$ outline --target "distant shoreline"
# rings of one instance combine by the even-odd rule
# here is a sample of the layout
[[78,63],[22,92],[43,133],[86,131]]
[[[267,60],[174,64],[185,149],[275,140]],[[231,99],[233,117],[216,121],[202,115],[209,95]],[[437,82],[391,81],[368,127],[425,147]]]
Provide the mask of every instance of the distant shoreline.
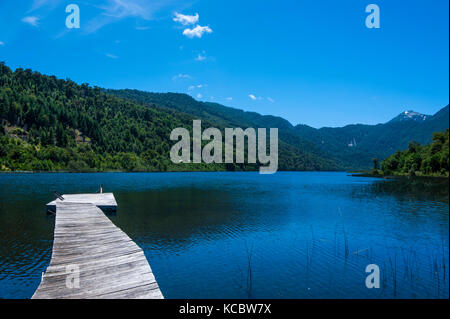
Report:
[[351,176],[356,177],[367,177],[371,178],[392,179],[397,179],[401,178],[414,179],[422,179],[420,178],[427,179],[449,179],[449,176],[437,175],[419,175],[413,176],[405,174],[406,175],[391,175],[375,174],[368,172],[363,172],[361,173],[352,173]]
[[[234,173],[251,172],[258,173],[258,170],[246,170],[238,171],[216,170],[197,170],[187,171],[189,170],[181,171],[183,170],[177,171],[119,171],[113,170],[111,171],[0,171],[0,174],[38,174],[42,173],[51,174],[61,173],[80,174],[110,173],[210,173],[225,172]],[[279,170],[276,172],[324,172],[322,173],[331,172],[348,172],[344,170],[326,170],[322,171],[302,170]]]
[[[226,171],[228,170],[200,170],[160,171],[130,171],[113,170],[109,171],[0,171],[0,174],[73,174],[87,174],[110,173],[131,173],[135,174],[144,173],[214,173],[223,172],[236,173],[251,172],[258,173],[258,170]],[[390,179],[412,179],[416,180],[423,179],[433,179],[438,180],[449,179],[449,176],[425,175],[409,176],[411,175],[392,175],[374,174],[370,172],[337,170],[312,171],[304,170],[280,170],[277,172],[315,172],[320,173],[339,172],[346,173],[350,176],[355,177],[376,178],[389,180]]]

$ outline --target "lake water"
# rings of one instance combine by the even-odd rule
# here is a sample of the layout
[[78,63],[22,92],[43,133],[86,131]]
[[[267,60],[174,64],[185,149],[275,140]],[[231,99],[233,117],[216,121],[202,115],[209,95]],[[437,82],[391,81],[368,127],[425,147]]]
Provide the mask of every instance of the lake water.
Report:
[[[117,214],[110,219],[124,231],[144,250],[165,298],[449,298],[449,208],[447,199],[399,188],[392,181],[348,176],[344,173],[280,172],[273,175],[261,175],[253,173],[126,173],[68,174],[0,174],[0,298],[30,298],[39,284],[41,275],[50,261],[55,217],[45,215],[45,204],[51,200],[54,188],[62,193],[95,192],[102,183],[106,192],[114,192],[118,205]],[[380,289],[368,289],[365,284],[368,264],[377,264],[380,269]]]

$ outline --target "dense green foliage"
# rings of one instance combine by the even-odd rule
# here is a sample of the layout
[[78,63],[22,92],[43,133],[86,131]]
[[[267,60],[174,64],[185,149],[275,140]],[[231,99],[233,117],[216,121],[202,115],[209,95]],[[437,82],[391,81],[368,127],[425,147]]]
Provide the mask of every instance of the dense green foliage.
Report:
[[[266,116],[213,103],[200,102],[185,94],[169,93],[152,93],[133,90],[107,90],[85,84],[79,85],[69,80],[64,80],[19,68],[13,72],[4,63],[0,63],[0,170],[9,171],[26,170],[59,171],[101,171],[114,170],[137,171],[230,170],[256,170],[261,164],[173,164],[169,156],[170,148],[176,142],[170,141],[170,133],[174,127],[184,127],[192,131],[192,119],[201,119],[203,128],[216,127],[223,131],[227,127],[279,128],[279,170],[338,170],[371,168],[373,158],[385,159],[396,150],[406,148],[410,139],[425,143],[432,132],[445,130],[448,126],[448,106],[423,123],[411,122],[392,122],[376,125],[351,125],[341,128],[327,128],[317,129],[304,125],[294,126],[280,117]],[[357,144],[348,146],[353,140]]]
[[[63,80],[28,70],[18,69],[13,72],[5,64],[0,63],[0,170],[8,171],[27,170],[58,171],[103,171],[108,170],[151,171],[208,170],[256,170],[260,165],[232,164],[175,164],[171,162],[169,154],[171,146],[176,142],[170,141],[170,132],[177,127],[184,127],[192,131],[192,119],[202,118],[204,128],[212,127],[224,128],[227,123],[216,118],[190,113],[167,107],[164,103],[140,103],[132,99],[117,97],[97,87],[91,87],[87,84],[79,85],[69,80]],[[294,144],[281,140],[279,147],[279,170],[330,170],[340,168],[333,160],[323,158]]]
[[[384,124],[370,125],[355,124],[339,128],[327,128],[316,129],[306,125],[300,125],[294,126],[283,118],[272,116],[264,116],[254,112],[247,112],[215,103],[199,102],[185,94],[165,93],[152,93],[135,90],[109,90],[109,92],[117,96],[135,101],[142,104],[150,104],[154,103],[175,110],[197,116],[215,123],[221,127],[225,126],[230,127],[236,126],[241,127],[279,127],[280,140],[298,149],[303,150],[302,163],[311,163],[307,157],[315,157],[319,168],[325,166],[321,163],[327,163],[324,159],[328,159],[327,167],[333,162],[335,167],[343,169],[370,169],[373,165],[372,158],[384,159],[392,154],[397,150],[408,147],[408,143],[413,140],[423,143],[428,143],[433,132],[442,131],[448,128],[449,106],[445,107],[434,115],[428,117],[425,122],[407,121],[398,122],[392,121]],[[284,157],[294,160],[295,156]]]
[[394,154],[386,159],[382,163],[382,169],[385,174],[403,175],[407,174],[412,175],[438,175],[449,176],[449,131],[448,129],[444,132],[438,132],[433,134],[432,143],[424,146],[416,142],[411,142],[408,149],[404,151],[398,151]]
[[268,115],[264,116],[254,112],[248,112],[214,103],[197,101],[190,96],[185,94],[171,93],[153,93],[134,90],[108,90],[107,92],[128,100],[132,100],[143,105],[159,105],[169,109],[191,115],[213,124],[213,126],[222,130],[226,127],[279,128],[279,166],[280,170],[343,170],[345,167],[342,162],[336,160],[326,152],[322,151],[313,143],[296,134],[291,124],[286,120],[282,118]]
[[0,64],[0,117],[2,124],[0,132],[0,166],[2,170],[67,170],[71,171],[108,170],[144,170],[159,171],[185,169],[193,170],[200,169],[219,169],[211,166],[197,165],[187,165],[181,167],[172,163],[169,158],[170,143],[169,136],[172,128],[191,125],[191,118],[156,108],[146,107],[107,94],[98,88],[92,88],[85,84],[79,85],[69,80],[63,80],[18,68],[14,73],[5,64]]

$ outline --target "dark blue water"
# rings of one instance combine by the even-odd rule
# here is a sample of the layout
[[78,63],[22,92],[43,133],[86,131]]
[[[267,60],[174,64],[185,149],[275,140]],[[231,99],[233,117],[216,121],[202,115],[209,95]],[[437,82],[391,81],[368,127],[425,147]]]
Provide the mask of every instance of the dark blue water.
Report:
[[[449,298],[449,292],[449,211],[448,200],[398,187],[390,181],[353,177],[340,173],[281,172],[274,175],[260,175],[256,173],[148,173],[54,174],[0,174],[0,298],[30,298],[50,260],[53,235],[54,218],[45,215],[45,203],[51,200],[54,188],[62,193],[95,192],[102,183],[106,192],[114,192],[119,206],[117,215],[109,217],[143,248],[165,297],[170,298]],[[381,270],[380,289],[368,289],[365,285],[367,264],[377,264]]]

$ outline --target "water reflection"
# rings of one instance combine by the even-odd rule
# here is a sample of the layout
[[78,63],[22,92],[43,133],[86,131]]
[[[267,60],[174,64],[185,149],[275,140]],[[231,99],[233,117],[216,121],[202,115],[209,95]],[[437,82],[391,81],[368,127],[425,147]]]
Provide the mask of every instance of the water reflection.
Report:
[[[448,199],[440,191],[446,187],[426,181],[427,188],[417,183],[352,177],[342,173],[281,173],[265,177],[255,173],[90,174],[48,174],[0,175],[0,298],[29,298],[39,283],[40,275],[45,269],[50,259],[54,218],[45,216],[45,203],[50,200],[53,188],[63,193],[94,192],[101,183],[107,192],[114,192],[119,206],[117,214],[109,217],[143,248],[165,296],[171,298],[390,298],[448,298]],[[370,290],[365,287],[365,267],[370,263],[379,264],[382,276],[382,289]]]
[[377,195],[395,196],[398,200],[404,200],[415,201],[419,200],[432,201],[440,201],[449,204],[449,178],[418,177],[400,177],[386,181],[381,181],[369,185],[370,191]]

